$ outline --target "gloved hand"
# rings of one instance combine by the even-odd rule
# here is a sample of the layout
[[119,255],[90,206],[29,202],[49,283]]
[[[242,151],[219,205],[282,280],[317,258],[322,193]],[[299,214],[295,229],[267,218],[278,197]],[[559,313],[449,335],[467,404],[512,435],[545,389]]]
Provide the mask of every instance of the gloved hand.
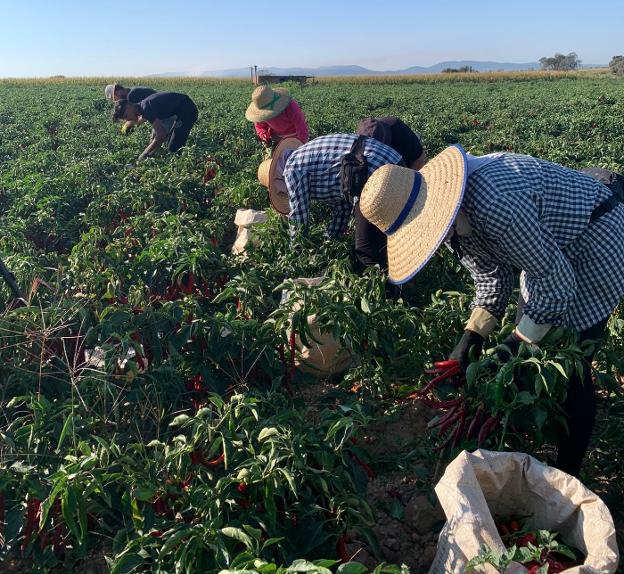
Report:
[[484,337],[475,331],[468,329],[466,329],[457,345],[450,355],[448,359],[457,361],[464,372],[470,363],[471,352],[473,357],[478,358],[481,354],[484,343]]
[[386,280],[385,287],[385,293],[387,298],[397,302],[401,298],[402,292],[402,286],[393,284]]
[[495,351],[498,358],[502,361],[509,361],[512,357],[517,355],[522,341],[515,333],[511,333]]

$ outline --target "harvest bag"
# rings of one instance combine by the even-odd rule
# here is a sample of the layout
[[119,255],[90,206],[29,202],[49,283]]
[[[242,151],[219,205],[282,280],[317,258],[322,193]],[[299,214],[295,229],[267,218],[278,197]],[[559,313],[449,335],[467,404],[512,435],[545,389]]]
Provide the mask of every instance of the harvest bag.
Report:
[[[525,453],[509,453],[478,450],[473,453],[462,452],[450,463],[435,489],[447,519],[446,523],[439,537],[437,554],[428,574],[463,573],[467,561],[478,555],[483,544],[498,552],[504,551],[505,547],[497,531],[493,515],[531,515],[527,520],[528,529],[544,529],[560,533],[563,542],[581,550],[586,556],[584,564],[564,571],[570,574],[610,574],[616,572],[619,558],[614,524],[608,509],[599,497],[586,488],[579,480],[557,469],[545,465]],[[510,574],[527,573],[527,568],[513,562],[506,572]],[[475,572],[496,573],[495,569],[489,565],[478,567]]]
[[254,241],[252,231],[252,227],[266,223],[267,219],[267,214],[263,211],[258,211],[251,209],[238,209],[235,218],[234,222],[238,227],[236,239],[232,247],[232,255],[240,255],[244,254],[249,243]]
[[[295,345],[298,351],[295,363],[296,367],[303,372],[309,373],[319,378],[324,378],[341,374],[353,366],[354,358],[351,352],[338,340],[332,334],[321,329],[315,314],[306,317],[309,332],[311,336],[308,337],[309,346],[305,346],[297,333],[295,340]],[[294,280],[298,283],[311,287],[320,286],[325,277],[316,277],[314,278],[301,278]],[[292,292],[284,291],[282,298],[283,302],[292,296]],[[294,303],[292,310],[293,314],[301,308],[300,303]]]

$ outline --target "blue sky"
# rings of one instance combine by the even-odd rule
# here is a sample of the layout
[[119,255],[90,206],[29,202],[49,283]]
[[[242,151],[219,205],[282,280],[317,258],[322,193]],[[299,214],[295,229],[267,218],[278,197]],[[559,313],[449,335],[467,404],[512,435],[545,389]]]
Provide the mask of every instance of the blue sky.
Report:
[[102,0],[0,0],[2,31],[0,35],[0,77],[118,75],[142,75],[171,71],[195,72],[249,66],[318,66],[336,64],[358,64],[377,70],[402,68],[412,65],[430,65],[444,60],[461,59],[530,62],[557,52],[576,51],[584,63],[607,63],[613,55],[623,52],[621,27],[624,20],[623,0],[582,1],[578,0],[473,1],[461,0],[317,0],[313,1],[253,0],[137,0],[133,2]]

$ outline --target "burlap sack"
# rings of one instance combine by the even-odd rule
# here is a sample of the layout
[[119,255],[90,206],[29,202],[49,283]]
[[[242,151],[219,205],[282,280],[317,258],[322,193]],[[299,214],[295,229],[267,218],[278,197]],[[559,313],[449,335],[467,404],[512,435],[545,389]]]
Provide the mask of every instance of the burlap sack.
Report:
[[267,219],[266,211],[258,211],[251,209],[238,209],[235,218],[234,222],[238,227],[236,239],[232,247],[232,255],[240,255],[244,253],[249,242],[253,240],[253,232],[251,228],[256,225],[266,223]]
[[[311,336],[307,338],[310,346],[305,346],[297,334],[294,341],[298,351],[295,363],[299,370],[323,378],[341,374],[354,365],[354,358],[351,352],[342,345],[331,333],[322,331],[317,321],[316,315],[307,316],[307,322]],[[294,281],[311,287],[319,286],[325,277],[317,277],[315,278],[299,278]],[[292,308],[293,313],[301,308],[301,303],[295,303]],[[287,298],[290,294],[286,292],[283,297]]]
[[[486,545],[499,552],[505,549],[494,522],[493,515],[531,515],[526,525],[531,529],[544,529],[560,533],[562,541],[579,549],[587,556],[583,565],[566,570],[568,574],[607,574],[616,572],[619,558],[614,524],[607,506],[577,479],[557,469],[545,465],[525,453],[507,453],[478,450],[471,454],[464,450],[449,465],[435,489],[447,519],[439,538],[436,557],[428,573],[433,574],[463,573],[466,562],[479,554],[481,545]],[[506,570],[508,574],[526,573],[527,569],[515,562]],[[495,569],[489,565],[474,570],[479,572],[496,573]]]

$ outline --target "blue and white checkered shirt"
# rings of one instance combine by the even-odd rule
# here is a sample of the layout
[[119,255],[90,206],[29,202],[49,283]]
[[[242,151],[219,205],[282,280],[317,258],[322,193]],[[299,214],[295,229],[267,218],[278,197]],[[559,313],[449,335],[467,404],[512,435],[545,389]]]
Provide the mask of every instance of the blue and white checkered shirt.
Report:
[[[318,200],[330,205],[332,214],[326,231],[330,237],[336,237],[346,230],[353,206],[345,199],[340,186],[340,169],[342,157],[349,152],[358,135],[353,134],[337,134],[318,137],[298,148],[288,158],[283,174],[289,195],[290,208],[289,219],[297,225],[307,225],[309,221],[310,200]],[[378,168],[386,164],[397,164],[402,160],[401,155],[390,147],[369,137],[364,144],[364,155],[368,161],[369,176]]]
[[566,326],[581,330],[587,329],[607,317],[617,305],[624,294],[624,206],[620,205],[590,224],[591,212],[612,194],[608,188],[585,174],[545,161],[524,155],[505,154],[480,169],[468,177],[462,208],[469,220],[472,229],[469,234],[457,237],[463,254],[462,263],[471,273],[476,287],[476,296],[472,306],[484,308],[497,317],[503,315],[515,282],[516,271],[521,270],[521,288],[527,302],[524,313],[536,323]]

